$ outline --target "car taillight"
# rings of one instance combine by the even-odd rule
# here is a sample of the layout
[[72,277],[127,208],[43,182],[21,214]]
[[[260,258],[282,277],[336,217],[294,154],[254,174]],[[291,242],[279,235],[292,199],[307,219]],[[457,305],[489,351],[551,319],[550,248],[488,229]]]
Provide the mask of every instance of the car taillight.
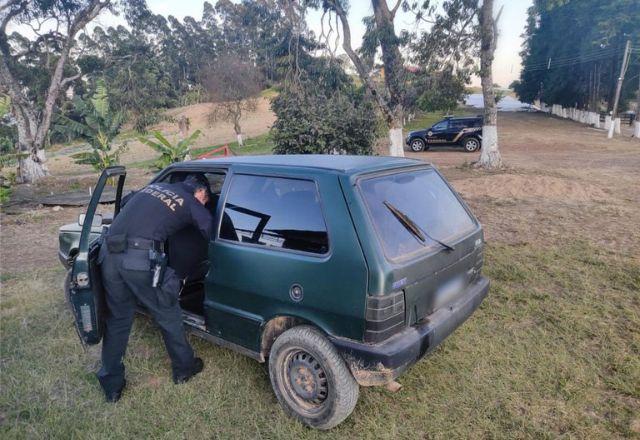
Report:
[[404,292],[400,291],[388,295],[380,296],[367,296],[366,320],[364,342],[378,343],[384,340],[402,329],[405,323],[405,307]]

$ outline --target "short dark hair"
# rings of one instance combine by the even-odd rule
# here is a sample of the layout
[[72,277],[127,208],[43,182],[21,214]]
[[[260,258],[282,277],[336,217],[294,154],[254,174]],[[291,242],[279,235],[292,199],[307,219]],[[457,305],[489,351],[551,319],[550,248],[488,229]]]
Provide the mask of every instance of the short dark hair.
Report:
[[200,175],[196,174],[189,174],[182,183],[187,186],[193,194],[197,193],[198,191],[203,190],[207,193],[207,196],[210,196],[210,191],[208,183],[204,177]]
[[210,192],[207,186],[200,183],[196,183],[198,184],[193,185],[193,192],[194,194],[201,190],[204,190],[208,196]]

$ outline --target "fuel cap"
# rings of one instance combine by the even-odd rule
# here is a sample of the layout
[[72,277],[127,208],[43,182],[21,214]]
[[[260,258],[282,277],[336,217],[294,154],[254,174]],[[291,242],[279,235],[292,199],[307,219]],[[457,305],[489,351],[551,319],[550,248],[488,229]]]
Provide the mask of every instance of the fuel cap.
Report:
[[290,288],[290,293],[289,291],[290,297],[291,299],[296,302],[300,302],[303,298],[304,293],[303,290],[302,286],[298,284],[293,284]]

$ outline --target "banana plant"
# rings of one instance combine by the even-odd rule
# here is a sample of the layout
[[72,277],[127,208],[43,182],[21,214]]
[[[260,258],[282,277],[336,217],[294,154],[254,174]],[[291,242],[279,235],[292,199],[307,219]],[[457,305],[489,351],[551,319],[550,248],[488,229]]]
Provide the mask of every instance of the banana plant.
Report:
[[97,171],[101,171],[108,167],[119,163],[120,156],[127,148],[126,141],[113,149],[112,144],[119,133],[125,121],[125,116],[123,112],[117,112],[110,109],[107,91],[103,83],[98,83],[95,94],[88,100],[83,100],[78,98],[74,100],[74,110],[81,116],[81,121],[77,121],[65,116],[59,116],[55,129],[70,133],[88,143],[92,150],[76,153],[71,156],[76,163],[90,165]]
[[201,130],[197,130],[189,136],[173,144],[158,131],[153,131],[152,136],[156,139],[142,137],[138,137],[138,140],[156,151],[160,153],[160,157],[156,160],[155,165],[158,169],[162,169],[173,163],[190,159],[190,148],[201,133]]

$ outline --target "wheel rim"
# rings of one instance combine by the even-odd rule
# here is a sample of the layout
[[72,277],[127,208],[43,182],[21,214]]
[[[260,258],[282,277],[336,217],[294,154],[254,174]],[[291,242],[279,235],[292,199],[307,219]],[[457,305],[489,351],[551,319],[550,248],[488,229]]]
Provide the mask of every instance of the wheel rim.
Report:
[[417,152],[422,150],[423,149],[423,145],[422,141],[418,140],[414,140],[413,142],[412,140],[411,146],[412,150]]
[[329,393],[328,381],[327,376],[321,364],[310,353],[298,348],[293,348],[285,354],[283,365],[283,373],[282,377],[285,383],[285,390],[287,399],[291,401],[301,410],[310,414],[314,414],[321,411]]
[[470,139],[466,141],[465,146],[466,150],[472,152],[477,150],[479,146],[478,141],[474,139]]

